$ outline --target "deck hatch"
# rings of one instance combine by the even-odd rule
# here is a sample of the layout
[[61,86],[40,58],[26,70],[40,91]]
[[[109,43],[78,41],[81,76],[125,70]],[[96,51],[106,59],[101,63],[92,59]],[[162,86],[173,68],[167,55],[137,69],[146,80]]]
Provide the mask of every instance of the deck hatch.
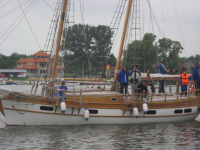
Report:
[[174,114],[179,114],[183,113],[183,110],[181,109],[176,109],[175,111],[174,109]]
[[49,111],[53,111],[54,109],[54,107],[46,106],[40,106],[40,110]]

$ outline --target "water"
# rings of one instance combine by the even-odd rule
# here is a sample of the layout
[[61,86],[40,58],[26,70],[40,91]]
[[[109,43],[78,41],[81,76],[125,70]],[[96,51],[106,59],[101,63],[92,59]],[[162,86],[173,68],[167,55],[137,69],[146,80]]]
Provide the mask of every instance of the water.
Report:
[[171,123],[157,123],[145,124],[123,125],[93,125],[71,126],[10,126],[5,129],[0,129],[0,148],[8,150],[9,149],[75,149],[112,149],[116,150],[133,149],[149,150],[150,149],[171,149],[169,150],[178,149],[194,149],[200,149],[200,122],[196,121],[189,121],[191,122]]
[[[143,124],[121,125],[95,125],[61,126],[9,126],[4,129],[0,129],[0,150],[7,149],[5,150],[22,149],[66,149],[110,149],[117,150],[132,149],[147,150],[151,149],[156,150],[170,149],[171,150],[176,149],[180,150],[185,149],[200,150],[200,115],[196,121],[181,122],[175,123],[155,123]],[[31,87],[27,85],[21,86],[12,85],[10,86],[3,86],[12,89],[19,89],[22,91],[30,91]]]

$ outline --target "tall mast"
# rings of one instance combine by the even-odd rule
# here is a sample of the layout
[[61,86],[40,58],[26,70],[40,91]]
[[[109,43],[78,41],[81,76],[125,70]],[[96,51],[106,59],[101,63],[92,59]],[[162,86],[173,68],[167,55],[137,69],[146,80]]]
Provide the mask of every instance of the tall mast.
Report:
[[66,12],[67,4],[67,0],[63,0],[63,5],[61,17],[59,27],[59,32],[57,41],[56,54],[55,55],[53,69],[52,78],[54,78],[56,73],[57,61],[60,48],[61,41],[63,28],[64,24],[65,12]]
[[120,45],[120,49],[119,50],[117,62],[115,70],[114,81],[112,85],[111,90],[114,90],[114,87],[117,81],[117,72],[115,71],[119,70],[120,65],[121,61],[122,54],[124,45],[124,42],[126,34],[128,23],[129,18],[131,10],[132,2],[132,0],[129,0],[128,4],[127,13],[126,11],[126,16],[124,24],[122,36]]

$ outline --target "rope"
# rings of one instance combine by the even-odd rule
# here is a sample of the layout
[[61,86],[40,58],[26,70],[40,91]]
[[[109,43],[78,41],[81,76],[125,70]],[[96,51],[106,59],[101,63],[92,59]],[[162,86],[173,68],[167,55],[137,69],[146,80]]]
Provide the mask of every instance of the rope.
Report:
[[178,21],[178,25],[181,37],[184,49],[186,55],[187,57],[187,53],[185,49],[185,45],[184,42],[181,28],[179,20],[177,11],[175,1],[173,0],[174,7],[176,15],[177,21]]
[[[7,31],[6,29],[6,31],[0,38],[1,39],[5,36],[6,36],[0,43],[1,45],[9,36],[16,28],[21,22],[24,18],[25,17],[21,18],[21,19],[16,25],[14,24],[19,20],[22,15],[23,17],[23,14],[21,14],[14,22],[8,29]],[[34,5],[34,4],[37,2],[33,0],[31,5],[31,2],[29,6],[26,6],[28,7],[24,10],[26,11],[27,9],[27,15],[28,13]],[[9,31],[14,25],[16,26],[9,32]],[[7,33],[7,37],[6,35]]]
[[39,43],[36,37],[30,24],[26,16],[26,14],[25,14],[23,9],[19,1],[20,0],[17,0],[22,11],[26,20],[31,31],[37,43],[40,50],[41,50],[40,44]]
[[48,4],[46,5],[50,7],[48,8],[51,8],[53,10],[55,9],[45,0],[43,0],[45,4]]
[[[17,6],[19,7],[16,7],[10,11],[5,14],[1,16],[0,15],[0,19],[6,16],[12,12],[13,12],[21,6]],[[27,1],[20,5],[22,5],[22,6],[28,2],[30,2],[30,0],[27,0]]]
[[[8,0],[10,1],[6,1],[8,2],[6,3],[0,7],[0,9],[1,9],[11,2],[11,0]],[[2,2],[2,1],[1,0],[1,2]]]

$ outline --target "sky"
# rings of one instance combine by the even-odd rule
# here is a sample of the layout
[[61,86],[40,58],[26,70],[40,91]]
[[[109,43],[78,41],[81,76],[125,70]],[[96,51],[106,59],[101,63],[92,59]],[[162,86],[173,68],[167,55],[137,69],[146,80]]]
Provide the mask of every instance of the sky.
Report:
[[[35,53],[41,49],[43,49],[48,32],[55,6],[57,0],[0,0],[0,53],[8,56],[12,53],[15,52],[28,55]],[[180,55],[186,57],[197,54],[200,54],[200,8],[200,0],[150,0],[151,6],[159,26],[164,34],[166,38],[178,41],[183,45],[184,49],[183,53]],[[80,23],[84,22],[86,24],[98,26],[99,24],[104,25],[110,25],[113,16],[117,5],[119,0],[75,0],[75,23]],[[145,22],[141,24],[147,29],[142,29],[144,33],[152,31],[151,26],[149,23],[148,14],[147,4],[145,3],[149,0],[141,0],[141,10],[143,10],[141,17]],[[28,5],[33,2],[34,4],[30,11],[26,15],[21,21],[22,22],[17,22],[17,18],[22,14],[22,10],[24,11]],[[124,18],[122,21],[121,26],[118,32],[119,33],[118,38],[116,41],[118,43],[112,51],[117,57],[118,53],[118,48],[120,37],[121,30],[123,23]],[[83,20],[81,20],[80,5],[80,1],[83,7],[84,5],[83,14]],[[155,35],[157,32],[157,26],[154,29]],[[158,33],[157,38],[163,38]],[[20,2],[22,9],[18,6]],[[11,31],[8,35],[6,31]]]

